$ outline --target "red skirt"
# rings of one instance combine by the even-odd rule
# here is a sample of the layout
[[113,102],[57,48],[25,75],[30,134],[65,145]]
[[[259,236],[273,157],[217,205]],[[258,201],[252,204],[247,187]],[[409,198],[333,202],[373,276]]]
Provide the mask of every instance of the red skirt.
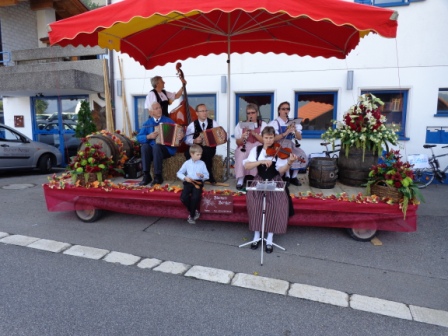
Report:
[[[289,209],[288,196],[285,191],[266,191],[266,200],[265,223],[265,232],[271,232],[275,234],[279,234],[286,233],[286,229],[287,229]],[[263,211],[263,199],[264,191],[255,191],[249,190],[246,194],[246,199],[249,222],[249,230],[254,231],[262,231]],[[281,176],[277,176],[273,179],[276,181],[282,181]],[[255,176],[255,180],[262,180],[259,176]]]

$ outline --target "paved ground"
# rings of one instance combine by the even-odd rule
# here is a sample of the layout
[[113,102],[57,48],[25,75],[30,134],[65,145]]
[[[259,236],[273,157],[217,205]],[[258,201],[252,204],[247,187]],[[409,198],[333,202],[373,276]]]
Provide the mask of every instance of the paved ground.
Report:
[[[44,176],[20,175],[0,179],[2,211],[8,210],[8,221],[0,223],[0,231],[4,232],[0,242],[75,256],[122,264],[132,267],[142,267],[157,271],[294,297],[406,319],[448,327],[448,269],[446,261],[447,249],[447,210],[444,205],[447,193],[446,186],[431,186],[423,191],[427,201],[419,209],[418,231],[414,233],[383,232],[378,236],[384,245],[378,248],[369,243],[359,243],[348,238],[336,229],[293,227],[278,242],[288,247],[286,253],[275,250],[273,254],[265,257],[265,266],[259,267],[259,254],[248,249],[239,249],[238,245],[251,237],[246,228],[229,223],[211,223],[199,222],[196,226],[186,225],[185,221],[162,218],[150,218],[120,214],[108,214],[102,221],[89,225],[78,222],[71,213],[40,213],[44,205],[40,183],[45,182]],[[323,192],[328,193],[346,192],[355,194],[363,190],[339,185]],[[12,198],[21,199],[26,203],[28,211],[37,214],[33,219],[26,215]],[[291,187],[292,192],[311,190],[302,175],[303,187]],[[234,186],[234,181],[228,181]]]

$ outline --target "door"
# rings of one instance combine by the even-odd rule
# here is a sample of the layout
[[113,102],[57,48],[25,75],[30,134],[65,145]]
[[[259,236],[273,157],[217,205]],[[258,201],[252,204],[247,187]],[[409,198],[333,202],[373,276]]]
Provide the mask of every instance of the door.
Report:
[[75,132],[78,119],[77,116],[81,102],[89,97],[86,96],[70,96],[66,97],[45,97],[33,98],[35,127],[34,136],[39,141],[57,147],[60,151],[63,157],[63,162],[66,164],[70,162],[70,157],[75,156],[81,141],[75,136]]

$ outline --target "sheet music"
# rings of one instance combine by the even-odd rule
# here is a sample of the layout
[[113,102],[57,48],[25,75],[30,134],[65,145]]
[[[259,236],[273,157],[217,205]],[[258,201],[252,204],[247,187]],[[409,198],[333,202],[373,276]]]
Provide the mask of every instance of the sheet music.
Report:
[[294,118],[296,119],[289,120],[286,124],[286,126],[291,126],[293,124],[300,124],[302,122],[303,118]]
[[254,130],[256,127],[256,123],[252,122],[244,122],[240,121],[239,124],[241,129],[245,129]]

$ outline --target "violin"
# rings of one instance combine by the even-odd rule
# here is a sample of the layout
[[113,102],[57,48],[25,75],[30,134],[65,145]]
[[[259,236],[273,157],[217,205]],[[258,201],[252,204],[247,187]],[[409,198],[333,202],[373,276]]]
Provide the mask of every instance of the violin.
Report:
[[290,148],[280,147],[282,146],[278,143],[274,143],[274,144],[266,149],[266,155],[271,157],[277,156],[281,159],[285,159],[289,158],[292,153],[292,149]]

